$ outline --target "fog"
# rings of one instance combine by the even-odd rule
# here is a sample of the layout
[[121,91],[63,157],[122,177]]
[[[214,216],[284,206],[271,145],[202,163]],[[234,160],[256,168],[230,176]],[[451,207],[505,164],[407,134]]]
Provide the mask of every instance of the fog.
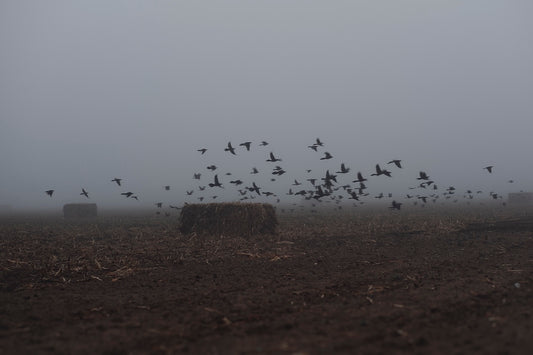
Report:
[[[287,202],[301,201],[285,195],[295,179],[322,178],[327,170],[338,171],[342,162],[352,169],[346,176],[338,176],[339,185],[351,182],[359,170],[368,178],[369,198],[378,193],[392,193],[398,201],[406,194],[431,193],[417,190],[419,170],[427,172],[443,192],[451,184],[457,188],[459,197],[467,189],[504,193],[533,190],[533,104],[533,26],[531,1],[472,0],[338,1],[232,1],[211,2],[157,1],[33,1],[3,0],[0,9],[0,205],[18,209],[58,209],[68,202],[94,202],[106,208],[150,206],[159,201],[179,205],[205,195],[205,201],[233,201],[241,197],[228,181],[241,178],[247,187],[253,182]],[[391,171],[392,177],[369,177],[377,163]],[[224,188],[197,189],[211,182],[217,173]],[[271,174],[276,164],[288,172],[278,178]],[[318,137],[325,143],[315,152],[309,148]],[[278,163],[267,163],[270,151],[283,160]],[[235,157],[224,150],[230,140],[236,149]],[[401,158],[403,170],[385,163]],[[119,194],[128,191],[136,193],[138,201]],[[252,140],[250,153],[238,144]],[[109,180],[116,177],[124,179],[121,188]],[[213,163],[219,168],[213,173],[205,168]],[[326,150],[334,158],[320,161]],[[83,187],[89,192],[89,200],[80,194]],[[254,166],[261,171],[256,176],[249,173]],[[200,181],[192,179],[195,172],[203,174]],[[482,168],[493,164],[492,175]],[[44,192],[54,188],[52,198]],[[202,156],[196,149],[208,148]],[[270,145],[258,146],[263,139]]]

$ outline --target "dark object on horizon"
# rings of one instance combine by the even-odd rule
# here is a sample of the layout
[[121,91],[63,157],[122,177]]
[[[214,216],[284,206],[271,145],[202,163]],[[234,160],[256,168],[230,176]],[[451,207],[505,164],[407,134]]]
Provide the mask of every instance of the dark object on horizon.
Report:
[[80,195],[83,195],[87,198],[89,198],[88,193],[83,187],[82,189],[82,193],[81,191]]
[[391,209],[395,209],[400,210],[401,208],[402,203],[399,203],[394,200],[393,199],[392,204],[389,208]]
[[493,166],[487,166],[482,169],[484,169],[488,171],[490,173],[492,173]]
[[121,183],[122,179],[116,178],[115,178],[110,181],[115,182],[117,182],[115,183],[119,186],[121,186]]
[[52,196],[54,192],[54,190],[48,190],[44,192],[51,197],[52,197]]
[[63,213],[65,218],[92,218],[97,217],[97,205],[94,203],[80,203],[78,204],[65,204],[63,207]]
[[270,204],[254,203],[209,203],[207,204],[188,204],[183,207],[180,216],[180,231],[185,234],[195,233],[201,235],[219,236],[221,235],[242,236],[249,237],[254,235],[269,234],[275,234],[278,223],[274,207]]

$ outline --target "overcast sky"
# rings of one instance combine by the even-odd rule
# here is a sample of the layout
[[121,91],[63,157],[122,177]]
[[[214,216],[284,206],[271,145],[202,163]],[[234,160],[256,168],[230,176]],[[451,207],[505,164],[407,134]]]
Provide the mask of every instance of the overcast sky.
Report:
[[[86,201],[79,193],[83,186],[91,195],[90,201],[106,206],[125,206],[131,204],[119,192],[134,191],[146,205],[161,200],[178,204],[185,199],[184,192],[213,181],[206,165],[215,164],[225,187],[231,177],[252,182],[249,172],[256,165],[264,174],[253,178],[267,188],[285,191],[295,177],[305,181],[307,167],[319,178],[326,169],[338,170],[342,161],[352,168],[348,182],[358,170],[369,176],[377,162],[383,165],[391,159],[402,159],[404,170],[390,168],[394,176],[389,181],[376,178],[375,191],[407,191],[422,169],[442,185],[508,191],[533,190],[533,3],[528,0],[473,0],[227,1],[75,1],[3,0],[0,4],[0,206],[60,208],[63,203]],[[286,174],[270,186],[272,164],[265,162],[270,151],[281,157]],[[229,140],[236,146],[247,139],[253,142],[251,153],[239,148],[235,157],[223,151]],[[319,136],[326,146],[316,153],[307,147]],[[109,181],[116,176],[125,179],[122,189]],[[335,157],[327,162],[319,159],[326,150]],[[191,179],[195,171],[203,173],[200,183]],[[210,149],[203,157],[195,150],[204,147]],[[52,199],[44,194],[47,189],[56,189]],[[493,175],[481,168],[494,164]],[[262,139],[271,143],[266,147],[257,146]],[[161,186],[172,185],[168,193]]]

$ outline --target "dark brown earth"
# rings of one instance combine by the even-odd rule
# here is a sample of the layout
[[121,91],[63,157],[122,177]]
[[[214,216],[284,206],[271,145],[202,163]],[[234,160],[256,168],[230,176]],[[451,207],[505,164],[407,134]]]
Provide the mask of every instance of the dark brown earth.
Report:
[[0,225],[0,354],[70,353],[103,354],[150,353],[238,354],[421,353],[531,354],[533,342],[533,221],[502,216],[417,215],[388,213],[384,215],[349,216],[302,216],[282,218],[278,235],[251,238],[183,236],[178,232],[177,223],[170,218],[129,218],[109,217],[77,223],[50,218],[3,219]]

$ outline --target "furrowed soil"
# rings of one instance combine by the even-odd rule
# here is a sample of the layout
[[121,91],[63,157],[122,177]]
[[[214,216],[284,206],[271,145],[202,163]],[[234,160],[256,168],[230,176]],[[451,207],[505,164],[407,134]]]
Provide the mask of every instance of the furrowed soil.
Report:
[[106,217],[78,222],[44,217],[24,218],[5,218],[0,221],[0,353],[130,354],[153,353],[230,354],[431,353],[530,354],[533,344],[533,217],[508,215],[447,213],[406,214],[398,213],[355,215],[302,215],[281,218],[277,235],[250,238],[184,235],[178,231],[178,221],[171,218]]

